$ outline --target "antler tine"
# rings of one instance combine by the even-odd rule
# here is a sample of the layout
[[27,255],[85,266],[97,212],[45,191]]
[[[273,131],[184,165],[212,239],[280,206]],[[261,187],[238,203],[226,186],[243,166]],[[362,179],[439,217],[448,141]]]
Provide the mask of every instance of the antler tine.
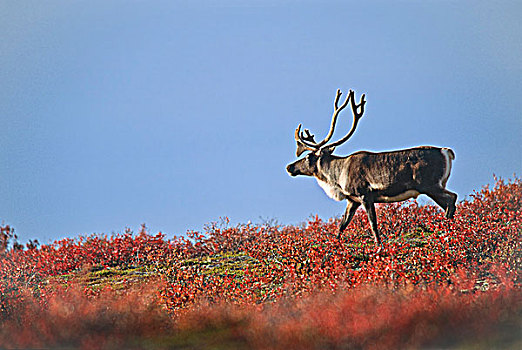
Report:
[[314,137],[314,135],[310,133],[309,129],[304,129],[304,138],[302,133],[301,135],[303,140],[309,141],[315,144],[316,143]]
[[302,124],[299,124],[298,127],[295,132],[295,140],[301,142],[305,145],[311,148],[317,148],[316,143],[314,139],[314,135],[310,133],[309,129],[304,129],[304,135],[301,130]]
[[338,103],[339,99],[342,94],[341,90],[339,89],[337,89],[336,93],[336,97],[334,101],[334,110],[337,110],[338,108]]
[[[330,147],[334,147],[339,145],[347,141],[354,133],[358,123],[359,119],[363,116],[365,104],[366,102],[365,98],[365,94],[362,94],[359,105],[355,103],[355,92],[352,90],[350,90],[349,97],[351,97],[351,105],[352,111],[354,118],[352,126],[349,132],[344,137],[326,146]],[[360,108],[360,112],[358,111]]]
[[[356,104],[354,99],[352,97],[351,103],[352,111],[354,115],[354,118],[360,119],[364,113],[365,104],[366,102],[365,98],[365,94],[362,94],[361,99],[359,104]],[[358,110],[360,107],[360,112],[358,112]]]
[[330,129],[327,135],[323,140],[316,144],[318,148],[321,147],[328,142],[331,138],[333,136],[337,120],[339,114],[347,105],[351,95],[352,90],[351,89],[349,93],[340,107],[338,106],[339,100],[342,94],[342,93],[339,88],[338,90],[337,88],[336,97],[334,103],[334,111],[332,117],[330,128]]
[[[303,136],[303,134],[300,130],[302,125],[300,124],[299,124],[295,131],[295,140],[297,144],[297,147],[296,154],[298,158],[303,152],[308,151],[316,151],[314,139],[314,136],[310,134],[308,129],[305,129],[305,133],[308,134]],[[311,141],[314,142],[314,144],[310,144],[307,142]]]

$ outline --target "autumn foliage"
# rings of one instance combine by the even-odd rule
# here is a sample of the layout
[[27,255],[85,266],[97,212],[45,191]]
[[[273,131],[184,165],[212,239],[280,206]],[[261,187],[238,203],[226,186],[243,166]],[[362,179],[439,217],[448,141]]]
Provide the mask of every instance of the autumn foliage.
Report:
[[336,236],[337,218],[325,222],[315,218],[299,226],[285,226],[270,224],[229,226],[226,221],[210,225],[205,232],[188,232],[186,236],[168,239],[162,234],[151,235],[143,228],[137,235],[129,231],[109,236],[98,235],[61,240],[45,246],[32,241],[25,247],[12,242],[15,237],[11,227],[2,225],[0,239],[0,348],[60,347],[94,349],[133,348],[137,349],[198,348],[319,349],[382,349],[456,346],[460,344],[483,348],[522,345],[519,329],[522,313],[521,267],[522,181],[516,179],[508,182],[498,180],[493,188],[484,188],[459,204],[454,220],[446,220],[439,208],[411,201],[378,206],[379,227],[386,237],[382,251],[376,252],[364,212],[359,211],[339,241]]

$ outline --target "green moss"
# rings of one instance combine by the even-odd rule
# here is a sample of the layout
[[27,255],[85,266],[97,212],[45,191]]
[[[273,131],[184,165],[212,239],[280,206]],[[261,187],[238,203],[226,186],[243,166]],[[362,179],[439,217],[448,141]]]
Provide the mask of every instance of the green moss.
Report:
[[50,283],[54,281],[58,282],[64,286],[66,286],[72,282],[76,282],[96,290],[102,289],[106,287],[111,287],[115,289],[123,289],[128,285],[141,283],[152,277],[156,276],[159,274],[150,271],[145,267],[135,267],[131,268],[125,268],[121,269],[117,268],[109,268],[101,269],[95,268],[62,275],[51,278],[46,282]]
[[183,261],[182,266],[200,269],[201,273],[205,275],[236,276],[243,276],[248,268],[250,270],[260,267],[262,265],[257,260],[243,253],[224,253],[222,254],[217,254]]

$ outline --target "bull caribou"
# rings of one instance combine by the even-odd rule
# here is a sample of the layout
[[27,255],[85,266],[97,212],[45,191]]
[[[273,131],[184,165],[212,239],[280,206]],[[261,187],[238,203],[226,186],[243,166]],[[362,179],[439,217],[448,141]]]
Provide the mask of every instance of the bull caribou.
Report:
[[[339,107],[341,91],[337,89],[330,129],[326,137],[321,142],[316,142],[313,136],[307,128],[302,132],[300,123],[295,132],[295,140],[297,144],[297,157],[308,151],[306,156],[288,165],[286,169],[291,176],[303,175],[315,177],[318,183],[328,196],[337,201],[347,200],[347,206],[338,230],[338,239],[351,221],[358,207],[362,204],[367,214],[375,242],[378,246],[382,246],[375,209],[375,203],[399,202],[425,194],[437,203],[445,212],[446,218],[452,218],[455,212],[457,195],[445,189],[450,173],[455,154],[450,148],[442,148],[430,146],[424,146],[378,153],[364,151],[360,151],[344,157],[333,155],[334,149],[348,140],[354,133],[358,123],[363,115],[366,102],[364,93],[359,103],[355,102],[355,93],[352,89]],[[350,101],[353,117],[352,127],[346,135],[337,141],[328,143],[333,135],[339,113],[347,106]]]

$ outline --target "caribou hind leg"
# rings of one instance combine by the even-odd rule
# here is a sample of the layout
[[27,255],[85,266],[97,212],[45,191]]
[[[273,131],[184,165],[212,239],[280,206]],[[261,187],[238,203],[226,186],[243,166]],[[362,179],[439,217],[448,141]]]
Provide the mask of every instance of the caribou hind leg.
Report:
[[456,194],[445,189],[443,191],[446,196],[449,197],[448,202],[448,208],[446,211],[446,217],[450,219],[452,219],[456,210],[456,208],[457,194]]
[[454,193],[443,188],[437,188],[433,190],[426,193],[433,200],[445,211],[446,217],[450,219],[453,218],[456,208],[457,194]]

